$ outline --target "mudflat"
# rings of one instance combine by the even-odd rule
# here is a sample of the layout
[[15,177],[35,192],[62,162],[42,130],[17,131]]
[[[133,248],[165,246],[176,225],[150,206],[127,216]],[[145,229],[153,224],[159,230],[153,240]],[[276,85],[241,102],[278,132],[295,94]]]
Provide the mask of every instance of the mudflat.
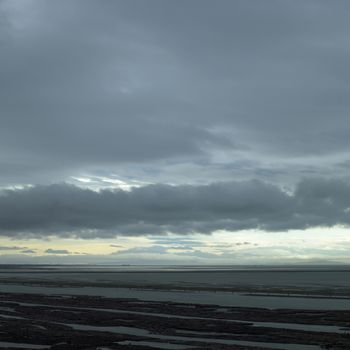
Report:
[[[324,278],[325,274],[333,274],[333,270],[317,268],[312,271],[303,269],[291,271],[287,269],[271,270],[252,269],[246,270],[212,268],[207,270],[190,268],[165,270],[165,268],[139,269],[132,267],[108,267],[10,266],[0,268],[0,348],[55,349],[243,349],[276,349],[295,350],[350,349],[350,292],[343,277],[350,273],[346,268],[336,270],[331,281]],[[273,284],[272,276],[283,275],[283,279],[278,280]],[[209,283],[203,283],[203,275]]]

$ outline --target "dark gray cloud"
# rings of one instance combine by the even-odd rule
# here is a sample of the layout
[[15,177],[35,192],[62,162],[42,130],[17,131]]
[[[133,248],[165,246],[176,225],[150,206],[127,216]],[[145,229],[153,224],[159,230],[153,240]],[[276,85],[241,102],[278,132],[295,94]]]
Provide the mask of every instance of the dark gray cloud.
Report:
[[163,238],[155,237],[151,237],[152,242],[156,245],[162,245],[170,247],[171,247],[173,250],[174,246],[188,247],[186,248],[193,247],[200,247],[204,245],[204,243],[199,240],[196,240],[191,237],[192,238],[187,238],[183,236],[182,237],[174,236],[176,237],[170,236],[161,237]]
[[209,246],[213,248],[226,249],[231,249],[236,246],[245,246],[254,245],[256,246],[258,244],[254,244],[250,242],[246,242],[247,241],[243,242],[229,243],[224,243],[212,244]]
[[5,251],[18,250],[27,249],[27,247],[13,246],[0,246],[0,251]]
[[54,254],[63,255],[61,254],[65,255],[72,254],[70,251],[63,249],[54,249],[48,248],[50,249],[46,249],[45,252],[47,254]]
[[164,247],[159,245],[152,245],[154,246],[146,247],[137,247],[123,250],[112,253],[112,255],[122,255],[137,254],[141,254],[145,253],[150,254],[167,254],[167,248]]
[[21,253],[26,254],[35,254],[36,253],[36,249],[24,249],[26,250],[22,250]]
[[[5,236],[39,236],[56,235],[69,236],[74,235],[85,238],[108,237],[121,235],[165,234],[169,232],[187,234],[195,232],[208,233],[221,229],[234,231],[244,229],[259,229],[269,231],[297,229],[320,226],[350,225],[350,183],[344,180],[320,179],[306,179],[300,182],[292,193],[287,193],[278,186],[258,181],[219,183],[199,186],[193,185],[172,186],[168,185],[151,185],[126,191],[120,190],[105,190],[98,192],[66,184],[40,186],[24,189],[3,191],[0,197],[0,233]],[[186,241],[179,240],[178,244],[186,245]]]
[[[159,172],[164,163],[201,164],[204,169],[212,169],[217,162],[237,165],[238,169],[222,168],[210,177],[240,173],[240,169],[248,160],[252,165],[243,175],[250,173],[259,178],[274,177],[279,170],[285,174],[298,169],[297,177],[304,171],[314,171],[310,158],[318,157],[316,172],[326,171],[332,164],[346,162],[350,144],[348,116],[350,111],[349,87],[350,29],[350,3],[346,1],[307,0],[303,1],[256,0],[250,1],[238,0],[122,1],[63,0],[56,3],[40,0],[17,1],[5,0],[0,2],[0,122],[0,184],[43,183],[59,181],[80,173],[108,172],[133,165],[137,168],[135,174]],[[179,179],[189,181],[189,173],[184,165],[179,171]],[[283,162],[282,170],[276,167]]]

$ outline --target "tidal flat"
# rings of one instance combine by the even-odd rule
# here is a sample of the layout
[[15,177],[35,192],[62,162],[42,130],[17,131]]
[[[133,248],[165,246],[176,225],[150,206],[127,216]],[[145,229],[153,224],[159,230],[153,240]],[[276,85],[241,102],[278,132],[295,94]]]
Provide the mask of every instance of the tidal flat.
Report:
[[288,268],[237,268],[218,267],[205,269],[192,267],[169,268],[78,266],[2,266],[0,270],[0,348],[15,349],[139,349],[274,349],[296,350],[350,349],[350,270],[346,267],[321,267],[292,269]]

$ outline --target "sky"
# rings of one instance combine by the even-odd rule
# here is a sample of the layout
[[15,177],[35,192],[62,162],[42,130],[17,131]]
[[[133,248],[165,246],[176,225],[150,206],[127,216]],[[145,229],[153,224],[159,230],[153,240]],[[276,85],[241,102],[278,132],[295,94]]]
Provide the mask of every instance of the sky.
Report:
[[350,2],[345,0],[75,0],[0,0],[0,263],[221,264],[350,263],[350,21]]

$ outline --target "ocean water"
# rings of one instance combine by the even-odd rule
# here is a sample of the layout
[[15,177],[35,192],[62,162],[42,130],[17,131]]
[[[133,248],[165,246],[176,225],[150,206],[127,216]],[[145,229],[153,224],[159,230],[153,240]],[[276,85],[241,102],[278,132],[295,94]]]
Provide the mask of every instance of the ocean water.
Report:
[[[224,306],[279,308],[350,310],[350,299],[339,299],[332,296],[333,291],[350,289],[350,266],[281,266],[275,267],[209,266],[132,266],[70,265],[40,265],[36,266],[8,265],[0,267],[0,292],[59,294],[86,295],[95,295],[109,297],[128,297],[151,301],[170,301],[188,303],[214,304]],[[220,291],[224,287],[246,287],[258,290],[262,287],[271,288],[283,288],[301,291],[306,295],[302,297],[293,295],[285,296],[277,296],[247,295],[243,293]],[[310,298],[313,290],[326,290],[328,298]],[[206,290],[199,291],[195,288],[210,288],[212,291]],[[69,283],[75,283],[70,287]],[[188,290],[189,286],[194,290]]]
[[134,298],[146,301],[166,301],[184,303],[209,304],[234,307],[249,307],[279,309],[297,309],[320,310],[350,310],[350,299],[322,298],[279,297],[246,295],[238,293],[216,292],[204,292],[188,291],[184,292],[135,289],[100,287],[57,287],[35,286],[29,286],[17,284],[0,284],[0,292],[11,293],[24,293],[54,295],[81,295],[98,296],[112,298]]
[[64,281],[98,283],[110,283],[123,285],[142,285],[146,286],[159,285],[171,285],[191,287],[229,287],[252,286],[310,288],[350,288],[350,266],[337,265],[333,266],[218,266],[167,266],[93,265],[0,265],[0,279],[10,279],[16,280],[30,279],[40,281]]

